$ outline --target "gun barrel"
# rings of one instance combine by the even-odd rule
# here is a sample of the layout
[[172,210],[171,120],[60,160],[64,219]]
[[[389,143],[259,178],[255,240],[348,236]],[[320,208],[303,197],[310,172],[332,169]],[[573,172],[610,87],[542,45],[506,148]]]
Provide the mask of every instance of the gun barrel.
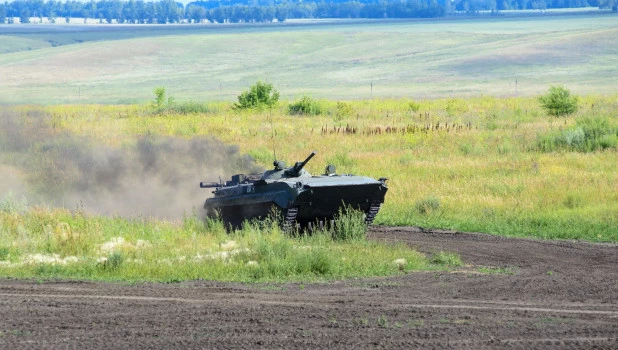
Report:
[[297,166],[295,170],[298,172],[314,157],[317,152],[315,151],[313,151],[304,161]]
[[221,184],[220,184],[216,182],[200,182],[200,188],[214,188],[221,187]]

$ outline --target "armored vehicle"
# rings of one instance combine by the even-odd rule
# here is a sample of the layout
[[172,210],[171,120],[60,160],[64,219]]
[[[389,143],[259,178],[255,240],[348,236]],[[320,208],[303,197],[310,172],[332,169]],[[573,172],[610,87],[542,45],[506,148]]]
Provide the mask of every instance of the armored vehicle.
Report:
[[283,227],[293,227],[310,228],[315,224],[321,225],[332,222],[341,207],[351,207],[365,212],[365,223],[371,224],[378,212],[387,192],[386,178],[375,179],[367,177],[350,175],[337,175],[333,165],[328,165],[324,175],[312,176],[303,168],[316,154],[315,150],[303,162],[296,162],[292,167],[286,167],[284,162],[275,160],[273,169],[260,174],[241,174],[233,175],[230,181],[224,183],[210,182],[200,182],[200,188],[215,188],[213,197],[206,199],[204,207],[210,217],[219,215],[226,225],[236,228],[241,226],[243,220],[263,219],[275,210],[281,213]]

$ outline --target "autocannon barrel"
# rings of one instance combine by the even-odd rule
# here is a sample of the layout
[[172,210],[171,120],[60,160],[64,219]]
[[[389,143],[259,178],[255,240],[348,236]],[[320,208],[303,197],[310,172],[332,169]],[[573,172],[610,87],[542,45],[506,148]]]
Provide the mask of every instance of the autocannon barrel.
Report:
[[200,182],[200,188],[212,188],[221,187],[221,184],[217,182]]
[[294,169],[296,173],[300,172],[309,161],[314,157],[317,152],[315,151],[313,151],[303,162],[299,163],[297,163],[294,167]]

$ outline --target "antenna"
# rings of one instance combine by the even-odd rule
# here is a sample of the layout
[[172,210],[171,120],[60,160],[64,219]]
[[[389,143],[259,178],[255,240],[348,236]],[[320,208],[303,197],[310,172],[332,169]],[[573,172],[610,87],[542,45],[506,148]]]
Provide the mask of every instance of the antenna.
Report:
[[269,110],[271,126],[271,138],[273,145],[273,151],[274,161],[277,161],[276,152],[275,141],[274,126],[272,112],[272,106],[270,106]]

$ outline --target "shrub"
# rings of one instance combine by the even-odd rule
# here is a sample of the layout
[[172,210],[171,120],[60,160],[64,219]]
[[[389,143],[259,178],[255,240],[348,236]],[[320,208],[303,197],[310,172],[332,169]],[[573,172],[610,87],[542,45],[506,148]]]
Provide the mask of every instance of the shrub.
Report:
[[335,215],[334,226],[331,233],[332,239],[336,241],[352,241],[361,240],[365,238],[367,230],[367,226],[364,220],[366,215],[361,211],[348,206],[344,208],[340,208],[338,214]]
[[607,117],[583,117],[577,119],[574,127],[559,132],[541,136],[537,141],[537,149],[544,152],[550,152],[558,150],[563,150],[585,152],[591,152],[611,148],[616,148],[618,145],[618,129]]
[[540,105],[546,112],[548,114],[554,116],[559,116],[571,114],[577,111],[578,107],[577,96],[571,96],[570,91],[562,86],[551,86],[547,94],[539,98]]
[[113,251],[107,258],[103,263],[102,265],[103,269],[112,271],[116,270],[120,268],[124,262],[124,257],[122,253],[118,251]]
[[350,103],[341,102],[337,102],[335,114],[334,119],[336,121],[340,121],[351,116],[354,112],[353,108]]
[[170,97],[166,99],[166,89],[163,87],[156,87],[154,90],[155,97],[152,106],[158,111],[163,109],[163,108],[171,106],[174,102],[174,98]]
[[208,113],[212,111],[210,109],[207,104],[190,101],[189,102],[179,103],[173,104],[164,109],[167,112],[179,114],[189,114]]
[[251,86],[249,91],[245,91],[238,96],[238,102],[234,106],[235,109],[259,109],[267,107],[271,108],[277,104],[280,95],[278,91],[274,88],[272,84],[259,81],[257,83]]
[[293,103],[289,105],[288,110],[289,114],[294,115],[318,115],[323,114],[324,110],[320,102],[312,98],[307,96],[303,96],[300,100]]

